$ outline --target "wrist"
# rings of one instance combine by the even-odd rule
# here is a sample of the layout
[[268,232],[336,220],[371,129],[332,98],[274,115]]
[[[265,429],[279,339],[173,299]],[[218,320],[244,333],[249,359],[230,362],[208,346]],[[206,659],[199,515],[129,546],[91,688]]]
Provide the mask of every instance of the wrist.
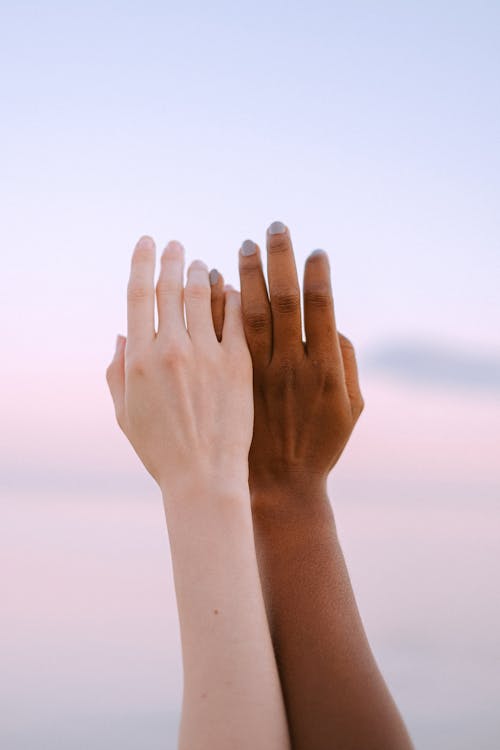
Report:
[[245,537],[253,547],[253,521],[248,484],[243,484],[239,481],[229,481],[214,487],[208,481],[197,481],[175,489],[170,488],[163,492],[163,502],[172,553],[175,560],[199,559],[205,555],[207,546],[214,551],[214,545],[221,550],[226,549],[231,540],[237,540],[241,548],[245,547]]
[[160,486],[165,507],[168,508],[172,506],[195,510],[200,513],[203,509],[210,509],[214,504],[231,505],[246,505],[250,508],[250,495],[248,483],[248,473],[240,472],[222,475],[217,472],[193,472],[171,481],[162,482]]
[[279,481],[267,482],[255,482],[250,476],[250,492],[253,517],[262,516],[281,521],[304,521],[311,518],[330,516],[332,512],[327,492],[326,477],[321,477],[317,475],[285,477]]

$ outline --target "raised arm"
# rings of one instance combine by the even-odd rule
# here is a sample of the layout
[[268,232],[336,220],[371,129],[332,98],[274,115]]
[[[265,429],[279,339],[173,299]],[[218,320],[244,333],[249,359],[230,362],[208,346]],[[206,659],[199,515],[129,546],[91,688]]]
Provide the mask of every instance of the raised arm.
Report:
[[240,273],[244,327],[253,362],[254,380],[254,432],[250,455],[250,485],[258,558],[269,619],[287,710],[293,750],[407,750],[412,747],[406,729],[376,664],[364,632],[340,546],[326,489],[327,476],[339,457],[362,410],[363,402],[358,383],[354,351],[348,339],[337,335],[327,254],[316,250],[307,260],[304,276],[304,322],[306,342],[302,341],[300,293],[289,231],[281,222],[275,222],[267,232],[268,295],[258,246],[248,239],[240,249]]
[[155,246],[151,238],[143,237],[134,249],[128,292],[128,337],[119,337],[115,356],[106,373],[119,425],[162,490],[170,539],[181,630],[184,671],[184,690],[179,745],[180,750],[284,749],[290,746],[280,684],[266,618],[255,554],[248,484],[248,454],[252,431],[252,379],[251,362],[243,333],[239,295],[232,290],[225,293],[225,320],[220,343],[216,338],[212,322],[208,272],[203,263],[195,262],[189,267],[187,283],[183,290],[183,249],[179,243],[170,242],[162,256],[156,294],[158,333],[154,329],[155,290],[154,286]]

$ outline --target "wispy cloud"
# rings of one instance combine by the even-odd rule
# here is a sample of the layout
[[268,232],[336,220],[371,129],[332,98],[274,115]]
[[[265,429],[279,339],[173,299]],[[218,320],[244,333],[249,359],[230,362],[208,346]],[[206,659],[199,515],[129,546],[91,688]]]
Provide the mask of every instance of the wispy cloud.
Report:
[[446,344],[440,344],[428,342],[409,342],[396,341],[383,344],[371,350],[365,357],[365,365],[368,370],[383,372],[408,381],[439,385],[463,387],[478,390],[500,391],[500,357],[493,355],[476,354],[470,351],[455,349]]

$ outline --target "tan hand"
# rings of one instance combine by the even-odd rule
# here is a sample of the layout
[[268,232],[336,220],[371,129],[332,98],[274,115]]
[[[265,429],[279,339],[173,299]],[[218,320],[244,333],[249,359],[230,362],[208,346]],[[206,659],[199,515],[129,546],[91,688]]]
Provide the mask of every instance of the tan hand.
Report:
[[[254,430],[250,456],[250,485],[252,490],[264,489],[278,485],[283,488],[298,481],[323,481],[338,459],[363,408],[363,401],[359,387],[354,350],[349,340],[337,332],[335,319],[328,258],[324,251],[314,251],[307,260],[304,273],[304,322],[306,341],[302,341],[300,292],[289,230],[282,224],[276,221],[268,230],[267,236],[269,296],[267,290],[258,246],[250,240],[244,242],[240,251],[239,261],[244,328],[253,363],[254,397]],[[213,304],[215,327],[221,327],[216,315],[220,307]],[[214,287],[212,297],[221,292]]]

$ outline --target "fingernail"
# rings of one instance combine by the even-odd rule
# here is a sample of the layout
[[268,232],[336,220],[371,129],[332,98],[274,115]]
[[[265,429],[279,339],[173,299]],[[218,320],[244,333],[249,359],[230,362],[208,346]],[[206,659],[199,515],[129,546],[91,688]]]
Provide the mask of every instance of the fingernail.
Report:
[[195,284],[200,284],[209,288],[208,268],[204,262],[200,260],[194,260],[190,265],[188,272],[188,276],[187,281],[188,285]]
[[280,234],[286,232],[286,227],[282,222],[278,221],[274,221],[269,227],[267,232],[271,235]]
[[209,279],[212,286],[217,284],[217,283],[219,279],[219,273],[216,269],[212,269],[209,274]]
[[191,263],[189,271],[190,270],[202,270],[208,273],[208,268],[206,264],[203,261],[199,260],[195,260]]
[[323,249],[319,249],[319,248],[314,250],[310,253],[310,257],[321,255],[326,253],[325,252]]
[[165,249],[166,250],[179,252],[183,253],[184,249],[183,245],[179,242],[175,240],[171,240],[173,241],[169,241]]
[[236,290],[233,288],[235,287],[230,284],[225,284],[224,287],[224,291],[232,291]]
[[248,239],[247,239],[242,243],[241,250],[241,254],[244,256],[249,256],[255,254],[256,250],[256,245],[252,240]]
[[138,240],[137,245],[139,247],[147,249],[153,249],[155,248],[155,244],[153,239],[149,236],[148,235],[144,235]]

